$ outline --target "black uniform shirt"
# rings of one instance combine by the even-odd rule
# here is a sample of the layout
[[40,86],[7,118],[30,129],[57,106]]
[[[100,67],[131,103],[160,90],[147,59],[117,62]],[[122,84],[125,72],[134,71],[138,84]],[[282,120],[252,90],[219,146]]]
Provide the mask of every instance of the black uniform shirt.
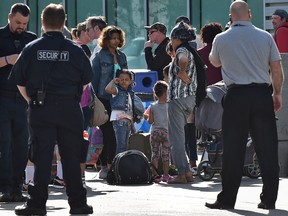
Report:
[[82,94],[83,85],[89,84],[92,78],[92,70],[90,62],[88,58],[81,47],[69,39],[65,39],[61,32],[47,32],[40,38],[32,42],[25,47],[18,60],[12,70],[16,77],[16,84],[20,86],[26,86],[28,96],[34,96],[38,90],[44,89],[47,94],[71,96],[69,95],[79,95],[79,90]]
[[[11,33],[9,28],[9,24],[4,27],[0,28],[0,57],[6,56],[14,54],[18,54],[21,52],[25,45],[32,41],[36,39],[37,37],[34,33],[26,31],[19,35]],[[15,81],[15,77],[14,76],[8,77],[10,73],[12,66],[13,65],[7,65],[5,66],[0,68],[0,91],[11,91],[15,92],[18,91],[17,88]]]

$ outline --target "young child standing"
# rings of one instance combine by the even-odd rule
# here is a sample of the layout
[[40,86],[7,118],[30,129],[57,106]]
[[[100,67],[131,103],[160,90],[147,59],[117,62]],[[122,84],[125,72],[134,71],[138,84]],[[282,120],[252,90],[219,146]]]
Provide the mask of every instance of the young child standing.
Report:
[[132,106],[134,98],[134,92],[132,91],[132,87],[133,77],[132,72],[125,69],[121,70],[117,70],[116,74],[116,78],[112,79],[108,84],[105,89],[107,93],[112,94],[112,97],[110,101],[112,110],[111,114],[110,121],[112,121],[114,132],[115,130],[116,144],[116,154],[127,150],[128,141],[132,128],[132,133],[134,128],[133,121],[133,108]]
[[[152,162],[155,167],[158,168],[158,163],[160,156],[160,151],[163,165],[163,173],[162,179],[154,179],[158,182],[162,180],[162,181],[166,182],[172,178],[168,175],[169,169],[170,147],[168,140],[168,113],[167,94],[168,84],[164,81],[157,81],[153,88],[154,94],[156,101],[151,104],[148,119],[147,118],[148,123],[152,124],[151,127],[150,141],[152,152]],[[154,175],[157,175],[155,171]]]

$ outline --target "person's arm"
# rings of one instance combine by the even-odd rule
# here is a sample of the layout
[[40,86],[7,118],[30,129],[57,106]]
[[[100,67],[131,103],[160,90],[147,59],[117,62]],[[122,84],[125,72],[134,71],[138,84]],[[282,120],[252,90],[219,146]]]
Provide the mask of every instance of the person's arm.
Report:
[[149,105],[149,106],[146,110],[143,115],[143,117],[147,122],[151,108],[151,105]]
[[97,96],[98,92],[98,88],[100,80],[101,74],[101,69],[100,58],[100,54],[98,53],[96,53],[95,57],[91,60],[92,62],[92,67],[93,73],[92,82],[91,82],[95,93]]
[[188,57],[183,53],[179,53],[178,56],[178,63],[179,71],[177,75],[181,80],[187,84],[190,84],[191,82],[191,80],[186,71],[186,70],[188,63]]
[[152,51],[152,47],[145,47],[144,52],[145,50],[145,57],[148,68],[148,69],[158,71],[162,71],[165,66],[171,62],[171,56],[168,55],[165,49],[165,48],[160,47],[162,48],[158,50],[157,51],[153,57]]
[[20,54],[14,54],[10,55],[4,56],[0,58],[0,67],[3,67],[7,65],[14,65],[19,55]]
[[273,89],[273,93],[274,111],[276,112],[280,110],[282,106],[282,89],[284,77],[282,65],[280,61],[275,61],[270,63],[270,75],[272,83]]
[[220,67],[222,65],[220,59],[217,47],[218,47],[217,44],[218,44],[217,35],[214,39],[213,43],[212,44],[212,48],[210,53],[209,54],[209,60],[214,67]]
[[211,56],[211,52],[209,55],[209,59],[211,63],[214,67],[220,67],[221,65],[221,61],[218,59],[214,59],[212,55]]
[[23,97],[27,102],[29,104],[31,100],[31,99],[28,95],[26,89],[26,87],[25,86],[21,86],[17,85],[19,91]]
[[149,124],[155,123],[154,122],[154,116],[152,108],[152,106],[151,106],[149,111],[149,115],[147,121]]
[[111,94],[116,95],[117,93],[117,87],[116,89],[115,84],[119,83],[119,78],[115,78],[111,80],[106,87],[105,90],[108,94]]

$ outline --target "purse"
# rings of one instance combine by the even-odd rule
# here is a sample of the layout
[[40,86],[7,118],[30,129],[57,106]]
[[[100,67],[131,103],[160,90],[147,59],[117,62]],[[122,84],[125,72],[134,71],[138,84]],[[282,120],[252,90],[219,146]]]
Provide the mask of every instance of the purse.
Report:
[[109,117],[108,113],[103,104],[96,95],[92,86],[91,84],[91,91],[93,99],[90,105],[89,106],[91,110],[91,118],[89,122],[89,127],[93,127],[100,126],[104,124],[108,121]]

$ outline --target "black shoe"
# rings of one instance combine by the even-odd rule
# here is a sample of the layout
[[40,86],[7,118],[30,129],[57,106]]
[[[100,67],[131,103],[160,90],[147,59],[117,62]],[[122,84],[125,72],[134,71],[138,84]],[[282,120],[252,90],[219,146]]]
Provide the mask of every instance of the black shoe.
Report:
[[4,194],[0,195],[0,202],[13,202],[13,196],[9,193],[2,193]]
[[89,205],[85,205],[84,207],[75,208],[71,208],[69,213],[72,214],[92,214],[93,212],[93,207]]
[[261,202],[258,204],[258,208],[265,209],[275,209],[275,204],[271,205],[263,204],[265,203]]
[[31,207],[27,206],[27,204],[23,204],[25,205],[17,206],[15,208],[15,214],[18,215],[39,215],[43,216],[47,214],[47,213],[46,209]]
[[27,201],[27,197],[22,195],[23,194],[14,194],[14,195],[9,193],[5,193],[1,195],[0,198],[0,202],[25,202]]
[[21,194],[16,194],[18,195],[13,195],[13,202],[26,202],[28,198],[28,197]]
[[217,201],[214,203],[205,203],[205,206],[212,209],[234,209],[234,206],[227,205],[220,203],[222,202]]

